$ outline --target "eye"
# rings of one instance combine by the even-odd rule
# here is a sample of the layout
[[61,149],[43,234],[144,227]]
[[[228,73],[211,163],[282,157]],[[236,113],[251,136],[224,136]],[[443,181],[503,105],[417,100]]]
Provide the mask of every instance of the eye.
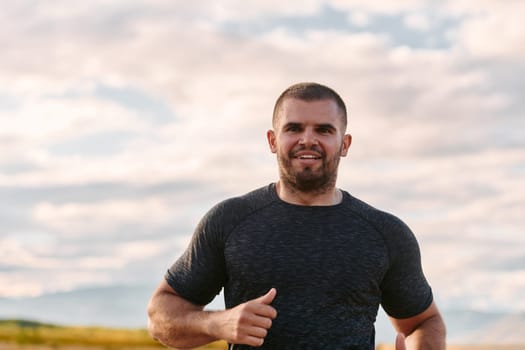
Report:
[[290,132],[297,132],[301,131],[301,128],[299,124],[289,124],[285,127],[285,131]]
[[330,134],[332,133],[334,129],[332,127],[328,126],[320,126],[317,128],[317,132],[321,134]]

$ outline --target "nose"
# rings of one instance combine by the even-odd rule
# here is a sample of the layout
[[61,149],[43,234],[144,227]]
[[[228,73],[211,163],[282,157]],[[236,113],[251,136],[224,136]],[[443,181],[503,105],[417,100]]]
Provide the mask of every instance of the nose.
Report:
[[318,144],[318,140],[314,132],[310,130],[306,129],[301,135],[300,139],[299,140],[299,144],[307,147]]

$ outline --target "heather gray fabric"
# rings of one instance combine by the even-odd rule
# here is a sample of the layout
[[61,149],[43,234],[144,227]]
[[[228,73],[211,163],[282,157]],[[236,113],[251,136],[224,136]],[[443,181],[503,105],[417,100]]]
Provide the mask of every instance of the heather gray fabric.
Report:
[[[374,324],[380,302],[388,314],[397,318],[406,318],[424,311],[432,302],[432,292],[422,272],[418,244],[410,229],[395,216],[378,210],[344,192],[342,203],[332,206],[301,206],[289,204],[278,198],[274,183],[242,196],[223,201],[210,210],[201,221],[187,250],[169,269],[165,277],[170,286],[183,297],[199,305],[207,305],[224,286],[225,306],[229,308],[264,294],[272,287],[277,288],[277,295],[272,304],[278,313],[261,349],[374,349]],[[233,349],[251,349],[247,346],[235,345]]]

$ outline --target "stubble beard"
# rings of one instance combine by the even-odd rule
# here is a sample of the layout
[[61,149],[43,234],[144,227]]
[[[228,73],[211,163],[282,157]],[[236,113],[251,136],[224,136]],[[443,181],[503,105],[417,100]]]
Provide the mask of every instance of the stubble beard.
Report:
[[323,152],[322,163],[318,170],[308,166],[301,169],[294,168],[292,164],[293,157],[293,153],[291,150],[286,157],[282,156],[278,156],[280,178],[285,186],[294,191],[311,194],[321,194],[326,193],[335,187],[337,178],[337,170],[340,159],[340,152],[330,159],[326,159]]

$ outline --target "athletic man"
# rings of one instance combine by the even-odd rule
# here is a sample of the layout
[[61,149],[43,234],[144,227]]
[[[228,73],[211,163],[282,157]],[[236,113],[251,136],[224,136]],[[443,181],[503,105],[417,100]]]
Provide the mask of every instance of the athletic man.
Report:
[[[198,225],[188,249],[171,267],[150,300],[148,308],[150,334],[165,345],[180,348],[192,348],[220,339],[226,340],[236,350],[258,347],[262,349],[374,349],[374,325],[379,305],[388,313],[397,332],[396,349],[445,349],[445,326],[433,299],[432,291],[422,272],[418,243],[409,228],[395,216],[376,209],[335,186],[340,158],[346,156],[352,141],[351,135],[345,133],[347,120],[345,104],[337,93],[328,87],[313,83],[300,83],[290,87],[281,94],[276,103],[273,116],[273,129],[266,132],[270,150],[276,154],[279,167],[279,181],[241,196],[223,201],[210,210]],[[226,310],[208,311],[203,308],[224,288]]]

